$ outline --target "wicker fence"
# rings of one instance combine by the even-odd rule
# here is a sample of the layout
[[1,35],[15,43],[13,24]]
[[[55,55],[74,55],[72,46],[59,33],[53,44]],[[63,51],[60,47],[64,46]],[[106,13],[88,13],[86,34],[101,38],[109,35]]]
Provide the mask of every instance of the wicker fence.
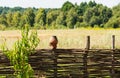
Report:
[[[37,78],[42,75],[46,76],[48,78],[119,78],[120,76],[120,49],[115,49],[115,36],[113,36],[113,40],[112,45],[113,43],[113,48],[111,49],[90,49],[90,38],[88,35],[87,40],[87,45],[85,49],[58,49],[52,50],[46,49],[36,50],[36,52],[29,57],[29,62],[35,71],[35,76],[37,76]],[[9,75],[15,72],[11,68],[11,66],[8,59],[0,52],[0,75]]]

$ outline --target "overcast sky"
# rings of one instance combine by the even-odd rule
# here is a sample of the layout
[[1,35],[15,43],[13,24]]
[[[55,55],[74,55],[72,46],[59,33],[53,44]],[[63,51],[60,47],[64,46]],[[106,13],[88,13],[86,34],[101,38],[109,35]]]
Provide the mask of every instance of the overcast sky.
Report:
[[[0,0],[0,6],[14,7],[18,6],[26,8],[26,7],[30,7],[43,8],[60,8],[63,4],[64,2],[69,1],[73,3],[74,4],[75,3],[80,4],[82,2],[88,2],[91,0]],[[107,6],[111,8],[112,7],[118,4],[119,2],[120,4],[120,0],[94,0],[95,2],[100,3]]]

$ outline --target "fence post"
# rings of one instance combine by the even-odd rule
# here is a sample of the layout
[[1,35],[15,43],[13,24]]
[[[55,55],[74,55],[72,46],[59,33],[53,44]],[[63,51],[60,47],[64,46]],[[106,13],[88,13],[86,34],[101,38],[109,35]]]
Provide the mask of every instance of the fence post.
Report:
[[90,36],[87,36],[87,40],[86,49],[89,50],[90,48]]
[[56,49],[53,49],[53,53],[54,55],[53,54],[54,58],[53,61],[54,59],[54,68],[53,66],[54,70],[54,78],[57,78],[57,56]]
[[115,77],[114,65],[115,58],[114,58],[115,46],[115,35],[112,35],[112,48],[113,50],[111,54],[112,60],[112,64],[111,77],[114,78],[115,78],[114,75]]
[[112,49],[115,49],[115,35],[112,35]]
[[88,50],[90,49],[90,36],[87,36],[87,42],[86,46],[83,57],[83,61],[84,71],[84,77],[82,78],[88,78],[87,63]]
[[57,60],[58,54],[57,56],[56,50],[58,42],[58,40],[56,36],[52,36],[50,39],[50,43],[49,43],[52,49],[53,54],[53,58],[54,66],[53,64],[54,68],[53,66],[54,74],[54,78],[57,78]]

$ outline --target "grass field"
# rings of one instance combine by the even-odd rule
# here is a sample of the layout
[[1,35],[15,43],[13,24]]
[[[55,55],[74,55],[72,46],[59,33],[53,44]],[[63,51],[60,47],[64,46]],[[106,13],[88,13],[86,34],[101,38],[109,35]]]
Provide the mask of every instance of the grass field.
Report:
[[[54,35],[56,35],[57,36],[59,41],[58,46],[58,48],[83,48],[81,49],[85,48],[86,44],[86,36],[88,36],[88,34],[91,38],[91,48],[105,48],[110,49],[112,45],[112,35],[115,35],[116,37],[116,48],[120,48],[120,29],[99,29],[97,28],[93,29],[89,28],[89,29],[82,28],[80,29],[72,29],[66,30],[68,29],[64,30],[38,30],[38,35],[40,39],[40,43],[38,47],[36,47],[41,49],[43,48],[47,49],[45,48],[50,48],[49,45],[49,38]],[[0,46],[3,42],[4,37],[6,40],[7,45],[10,49],[12,47],[13,43],[17,40],[21,38],[21,35],[19,30],[9,30],[5,31],[0,31]]]

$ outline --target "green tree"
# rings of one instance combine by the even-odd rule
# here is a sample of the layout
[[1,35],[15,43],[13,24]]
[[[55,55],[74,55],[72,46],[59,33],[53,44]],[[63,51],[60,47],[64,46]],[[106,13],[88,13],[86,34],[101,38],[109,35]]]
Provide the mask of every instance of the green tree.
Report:
[[37,11],[37,13],[35,17],[35,24],[37,27],[44,26],[45,26],[46,22],[46,14],[45,9],[41,8]]
[[66,23],[65,21],[66,17],[64,12],[60,12],[60,13],[56,20],[56,24],[59,25],[64,25],[65,27]]
[[95,1],[89,1],[88,6],[91,7],[96,6],[97,5]]
[[102,21],[102,22],[104,25],[107,21],[108,23],[109,18],[111,18],[112,14],[112,10],[106,7],[103,7],[101,14],[102,15],[100,15],[103,20]]
[[90,26],[94,27],[96,25],[100,25],[101,21],[99,18],[100,17],[94,16],[93,15],[89,23],[90,25]]
[[112,11],[113,9],[112,13],[113,11],[113,15],[105,25],[104,27],[107,28],[120,28],[120,4],[116,5],[118,6],[113,7]]
[[86,2],[82,2],[81,1],[80,6],[77,7],[77,11],[78,15],[83,16],[88,6]]
[[12,13],[8,13],[6,16],[6,20],[8,27],[11,27],[12,25],[12,18],[13,14]]
[[23,14],[21,18],[21,26],[25,26],[23,25],[28,24],[31,26],[35,25],[34,24],[34,20],[35,16],[34,12],[32,8],[27,8]]
[[22,14],[20,18],[20,23],[19,24],[21,29],[26,23],[25,18],[26,17],[28,17],[26,15]]
[[0,14],[7,14],[9,12],[10,8],[8,7],[3,7],[2,9],[2,13]]
[[15,12],[13,15],[12,22],[12,26],[17,27],[19,26],[21,16],[20,12]]
[[92,18],[93,14],[92,8],[88,8],[90,9],[87,9],[84,15],[84,21],[87,23],[89,23],[91,18]]
[[10,8],[10,11],[13,12],[18,12],[23,13],[25,9],[21,7],[13,7],[15,8]]
[[2,14],[3,8],[4,7],[0,7],[0,14]]
[[7,22],[6,19],[7,19],[5,14],[1,14],[0,17],[0,24],[2,24],[6,26],[7,26]]
[[70,2],[68,1],[64,3],[61,9],[63,11],[67,11],[74,7],[74,5]]
[[85,11],[83,20],[85,21],[83,22],[89,23],[87,24],[93,27],[95,26],[93,25],[98,25],[99,27],[103,27],[103,25],[107,22],[109,22],[107,21],[111,18],[112,14],[112,10],[111,9],[106,7],[106,6],[101,5],[97,5],[93,7],[90,7]]
[[[47,14],[46,18],[46,22],[49,26],[50,25],[54,24],[57,18],[57,16],[58,16],[60,11],[58,10],[50,10]],[[54,22],[54,23],[53,24],[53,22]]]
[[77,19],[77,11],[76,13],[75,8],[74,8],[70,9],[70,10],[67,15],[66,19],[66,23],[68,28],[74,28],[75,23],[76,25]]

